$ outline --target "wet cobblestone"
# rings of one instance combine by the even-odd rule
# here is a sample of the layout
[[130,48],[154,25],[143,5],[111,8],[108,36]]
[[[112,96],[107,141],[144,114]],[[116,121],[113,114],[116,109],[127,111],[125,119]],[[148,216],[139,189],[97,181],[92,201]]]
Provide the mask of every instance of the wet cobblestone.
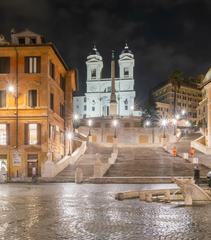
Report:
[[[58,240],[62,239],[81,240],[87,240],[91,239],[96,240],[112,239],[146,240],[207,240],[211,239],[211,205],[189,207],[173,204],[149,203],[144,203],[137,200],[116,201],[113,194],[119,191],[146,188],[146,185],[85,185],[68,184],[54,184],[32,185],[19,184],[0,185],[0,239],[11,240],[21,240],[25,239],[34,240]],[[149,187],[162,187],[152,185]]]

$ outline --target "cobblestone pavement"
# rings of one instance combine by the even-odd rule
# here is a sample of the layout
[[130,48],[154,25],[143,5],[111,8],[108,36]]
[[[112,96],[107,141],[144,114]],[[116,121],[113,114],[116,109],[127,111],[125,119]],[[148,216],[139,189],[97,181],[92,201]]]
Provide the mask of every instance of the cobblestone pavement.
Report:
[[[145,203],[134,200],[116,201],[114,198],[114,192],[147,188],[164,188],[163,185],[117,185],[113,184],[107,185],[94,185],[90,184],[76,185],[69,182],[64,184],[44,184],[40,185],[20,184],[14,184],[0,185],[0,239],[11,240],[58,240],[62,239],[81,240],[114,240],[118,239],[123,240],[127,239],[132,240],[154,240],[158,239],[197,240],[195,239],[206,240],[211,239],[211,205],[189,207],[173,204],[149,203]],[[165,185],[170,188],[176,185]]]

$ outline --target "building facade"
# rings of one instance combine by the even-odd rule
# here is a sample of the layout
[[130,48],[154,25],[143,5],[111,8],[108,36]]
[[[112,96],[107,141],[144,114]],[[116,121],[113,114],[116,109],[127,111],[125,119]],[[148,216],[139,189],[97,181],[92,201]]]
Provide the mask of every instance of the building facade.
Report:
[[0,170],[6,170],[9,177],[32,177],[32,168],[36,168],[36,174],[40,177],[42,164],[50,154],[53,161],[60,159],[67,154],[69,145],[66,139],[66,132],[72,130],[72,93],[76,87],[76,74],[74,70],[69,70],[56,48],[52,43],[45,43],[44,38],[38,34],[25,29],[25,31],[19,33],[11,32],[11,41],[7,41],[1,34],[0,41]]
[[156,109],[158,113],[161,118],[170,118],[172,116],[170,110],[170,104],[165,103],[161,102],[156,102]]
[[[86,80],[87,90],[84,96],[78,96],[74,97],[74,113],[77,113],[81,118],[92,117],[96,117],[109,116],[110,110],[111,83],[111,78],[102,78],[103,63],[103,59],[95,45],[87,59],[86,63],[87,69],[87,82]],[[134,66],[135,62],[133,54],[126,44],[123,50],[119,56],[118,62],[119,70],[119,77],[115,79],[115,89],[117,105],[117,115],[122,116],[129,116],[133,114],[134,108],[135,91],[134,90]]]
[[[185,110],[186,116],[190,121],[196,122],[197,120],[197,108],[199,103],[202,99],[202,94],[200,89],[195,85],[190,85],[183,83],[182,83],[179,89],[176,94],[176,113],[180,114],[183,111],[181,110]],[[173,83],[168,82],[157,88],[153,91],[153,95],[156,102],[162,103],[169,104],[169,116],[173,118],[174,100],[174,88],[172,84]]]

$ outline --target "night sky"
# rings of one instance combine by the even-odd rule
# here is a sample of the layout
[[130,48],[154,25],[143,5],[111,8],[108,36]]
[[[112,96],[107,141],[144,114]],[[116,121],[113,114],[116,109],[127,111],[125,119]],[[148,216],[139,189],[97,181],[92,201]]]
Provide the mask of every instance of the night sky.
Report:
[[205,74],[211,65],[211,0],[205,0],[111,0],[16,0],[0,0],[0,32],[9,38],[10,29],[14,28],[18,31],[27,28],[45,36],[46,40],[54,43],[69,66],[78,68],[79,72],[80,91],[83,93],[86,87],[86,69],[85,60],[92,47],[94,41],[104,60],[104,66],[103,77],[110,77],[110,64],[111,50],[114,49],[119,54],[123,48],[126,40],[135,57],[135,76],[137,100],[140,104],[145,99],[150,88],[154,87],[161,82],[165,81],[173,70],[178,69],[182,70],[188,76],[194,76],[202,73]]

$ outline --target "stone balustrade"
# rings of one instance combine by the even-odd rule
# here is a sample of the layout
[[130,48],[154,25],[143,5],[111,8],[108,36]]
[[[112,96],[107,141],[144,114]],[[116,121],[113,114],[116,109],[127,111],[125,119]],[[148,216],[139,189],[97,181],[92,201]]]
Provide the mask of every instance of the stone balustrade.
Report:
[[48,159],[48,160],[43,163],[41,170],[41,176],[45,178],[50,178],[54,177],[63,170],[70,164],[75,164],[75,163],[85,152],[87,147],[86,145],[86,141],[83,141],[79,148],[76,149],[70,156],[66,156],[57,162],[56,163],[51,160],[49,156]]
[[103,177],[106,172],[107,172],[111,165],[115,163],[118,155],[118,149],[116,148],[114,148],[112,154],[111,152],[111,156],[108,159],[107,163],[103,163],[100,159],[100,154],[96,154],[96,159],[94,167],[94,178],[96,178]]

